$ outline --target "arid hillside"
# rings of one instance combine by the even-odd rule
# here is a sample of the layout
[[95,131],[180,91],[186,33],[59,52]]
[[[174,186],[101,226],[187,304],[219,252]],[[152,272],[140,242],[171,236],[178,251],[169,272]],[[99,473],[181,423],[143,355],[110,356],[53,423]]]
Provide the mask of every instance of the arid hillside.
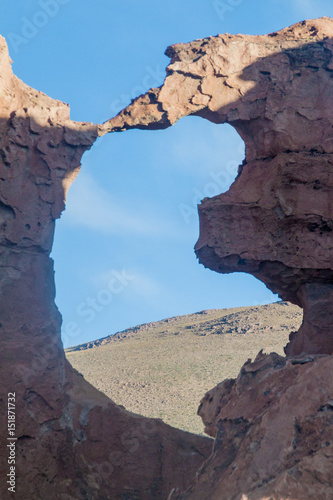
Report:
[[138,326],[93,342],[70,348],[66,352],[68,360],[87,380],[117,403],[136,413],[151,417],[158,417],[170,425],[199,434],[203,433],[203,426],[201,420],[196,414],[199,403],[204,394],[224,379],[237,376],[242,365],[249,358],[254,358],[262,348],[266,353],[275,352],[282,354],[290,332],[299,329],[302,317],[301,309],[289,303],[279,302],[267,305],[229,309],[207,310],[189,315],[176,317]]

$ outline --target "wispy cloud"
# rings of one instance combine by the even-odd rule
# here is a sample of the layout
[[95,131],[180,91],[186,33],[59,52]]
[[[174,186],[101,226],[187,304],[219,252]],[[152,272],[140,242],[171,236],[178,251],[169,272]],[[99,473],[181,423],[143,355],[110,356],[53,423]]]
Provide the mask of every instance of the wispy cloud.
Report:
[[179,177],[187,175],[192,179],[196,178],[201,179],[208,172],[212,170],[220,170],[229,161],[235,161],[241,163],[244,158],[244,142],[232,126],[225,124],[217,125],[198,117],[186,117],[181,120],[165,131],[163,131],[163,135],[157,134],[156,139],[151,145],[147,154],[150,159],[151,165],[160,171],[164,170]]
[[157,298],[163,292],[163,288],[160,283],[159,283],[154,279],[147,275],[142,274],[134,272],[135,278],[133,281],[131,289],[133,292],[148,299],[153,298]]
[[[125,293],[132,295],[134,294],[146,299],[157,298],[163,291],[162,286],[154,278],[134,269],[126,269],[117,275],[122,275],[120,279],[123,279],[128,281],[130,285]],[[111,270],[106,270],[100,273],[91,276],[91,281],[96,288],[102,289],[107,287],[110,282],[114,281],[115,272],[112,268]]]
[[105,190],[87,173],[81,172],[79,178],[70,189],[67,198],[66,210],[63,221],[68,224],[85,227],[107,234],[118,234],[131,233],[154,236],[168,236],[175,233],[169,221],[163,220],[156,215],[156,208],[151,206],[148,212],[146,205],[140,214],[140,205],[136,213],[130,213],[125,206],[126,200],[119,200]]
[[295,7],[299,9],[310,8],[311,8],[317,4],[319,2],[316,0],[315,2],[312,0],[294,0]]

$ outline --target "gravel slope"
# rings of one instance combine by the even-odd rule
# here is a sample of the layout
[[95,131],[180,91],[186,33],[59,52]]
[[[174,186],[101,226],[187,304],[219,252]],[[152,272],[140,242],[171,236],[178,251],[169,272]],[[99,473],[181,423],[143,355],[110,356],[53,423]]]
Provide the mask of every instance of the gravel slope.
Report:
[[254,358],[261,348],[267,353],[273,351],[282,354],[290,332],[299,328],[302,318],[302,309],[289,303],[279,302],[261,306],[202,311],[194,314],[176,317],[138,326],[100,340],[67,349],[66,353],[69,361],[91,383],[106,394],[118,404],[125,406],[129,410],[146,416],[162,418],[169,425],[200,434],[204,431],[201,420],[196,414],[199,403],[204,393],[226,378],[236,377],[243,363],[249,358]]

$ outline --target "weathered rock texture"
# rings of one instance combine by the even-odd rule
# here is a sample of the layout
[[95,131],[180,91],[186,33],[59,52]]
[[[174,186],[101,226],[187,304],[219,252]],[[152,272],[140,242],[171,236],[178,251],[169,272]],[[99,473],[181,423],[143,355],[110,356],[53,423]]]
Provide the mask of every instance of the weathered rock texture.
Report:
[[267,355],[259,354],[254,362],[245,364],[236,380],[226,380],[206,394],[200,405],[199,412],[206,427],[206,432],[215,438],[213,453],[200,471],[191,487],[186,492],[170,494],[169,500],[287,500],[331,500],[333,492],[333,379],[326,376],[333,370],[333,357],[328,355],[307,356],[291,359],[272,354]]
[[49,256],[52,245],[55,220],[64,208],[65,192],[78,173],[82,154],[90,148],[97,136],[97,126],[70,121],[68,107],[25,85],[12,74],[5,39],[0,38],[0,299],[1,385],[0,408],[1,463],[0,470],[0,496],[3,500],[13,494],[8,491],[9,458],[7,419],[7,393],[15,393],[16,405],[16,495],[20,500],[149,499],[166,498],[174,486],[186,487],[203,461],[210,454],[212,440],[189,434],[167,426],[161,421],[135,415],[118,406],[90,385],[66,362],[60,338],[61,317],[54,303],[54,278],[53,263]]
[[[333,498],[332,470],[333,466],[332,383],[328,375],[332,369],[333,277],[332,254],[333,231],[332,176],[333,20],[325,18],[300,24],[266,36],[223,35],[169,48],[166,53],[171,59],[164,85],[138,98],[115,118],[99,126],[69,121],[68,107],[24,85],[12,74],[4,39],[0,45],[1,153],[0,176],[0,244],[1,262],[0,289],[1,375],[0,420],[3,451],[7,442],[7,393],[16,393],[17,494],[19,499],[165,499],[173,489],[170,498],[206,500],[255,499],[329,499]],[[53,264],[49,257],[55,221],[63,209],[66,190],[77,174],[81,157],[98,135],[133,128],[158,129],[169,127],[182,117],[190,114],[234,126],[246,143],[246,158],[229,193],[205,200],[200,208],[201,231],[196,251],[201,263],[220,272],[246,271],[253,274],[284,299],[303,306],[305,313],[302,328],[293,335],[286,351],[289,356],[312,352],[312,357],[259,356],[254,363],[245,365],[237,381],[226,381],[205,398],[200,411],[208,432],[216,438],[213,453],[193,482],[193,475],[210,453],[212,441],[175,430],[159,421],[130,414],[90,386],[66,363],[60,339],[60,316],[54,304]],[[1,453],[1,497],[6,498],[7,456]]]
[[245,365],[237,379],[225,381],[207,394],[199,409],[208,434],[215,438],[213,453],[203,466],[190,487],[184,492],[174,489],[168,500],[257,500],[261,499],[326,500],[333,498],[333,400],[333,386],[329,374],[333,367],[333,206],[333,19],[324,18],[300,23],[276,33],[265,36],[222,35],[168,48],[166,53],[171,59],[163,86],[139,97],[117,116],[100,127],[100,133],[126,130],[131,128],[164,129],[184,116],[196,115],[217,123],[230,123],[246,142],[246,156],[237,178],[227,193],[203,201],[199,207],[200,236],[196,246],[197,257],[204,265],[222,273],[241,271],[253,274],[281,297],[303,307],[305,316],[300,330],[292,335],[286,351],[289,357],[259,354],[256,360]]
[[[323,18],[318,20],[302,22],[284,30],[264,36],[223,35],[169,47],[166,52],[171,59],[163,86],[139,97],[115,118],[100,126],[100,133],[137,128],[155,129],[168,127],[184,116],[196,115],[217,123],[230,123],[239,133],[246,144],[246,157],[236,180],[227,193],[206,200],[199,206],[200,222],[200,236],[196,246],[196,252],[201,263],[216,271],[224,273],[238,271],[252,273],[283,299],[302,306],[306,312],[302,329],[292,339],[286,350],[288,356],[305,352],[331,354],[333,350],[333,337],[329,331],[332,327],[333,303],[325,298],[330,295],[333,282],[333,105],[333,19]],[[312,321],[314,311],[321,307],[326,310],[326,319]],[[316,306],[313,302],[316,288]]]

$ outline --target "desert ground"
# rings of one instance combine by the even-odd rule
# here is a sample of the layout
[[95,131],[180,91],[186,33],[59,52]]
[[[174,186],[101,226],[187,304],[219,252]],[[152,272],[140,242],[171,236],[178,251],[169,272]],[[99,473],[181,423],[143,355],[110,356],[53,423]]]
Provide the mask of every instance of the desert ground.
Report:
[[101,339],[67,349],[66,354],[69,361],[88,381],[118,404],[135,413],[158,418],[175,427],[198,434],[203,434],[203,426],[201,420],[197,415],[197,409],[204,394],[224,379],[237,377],[241,367],[249,358],[254,359],[260,350],[282,354],[290,332],[298,329],[302,320],[301,308],[286,302],[279,302],[271,304],[251,307],[207,310],[184,316],[175,317],[141,325]]

